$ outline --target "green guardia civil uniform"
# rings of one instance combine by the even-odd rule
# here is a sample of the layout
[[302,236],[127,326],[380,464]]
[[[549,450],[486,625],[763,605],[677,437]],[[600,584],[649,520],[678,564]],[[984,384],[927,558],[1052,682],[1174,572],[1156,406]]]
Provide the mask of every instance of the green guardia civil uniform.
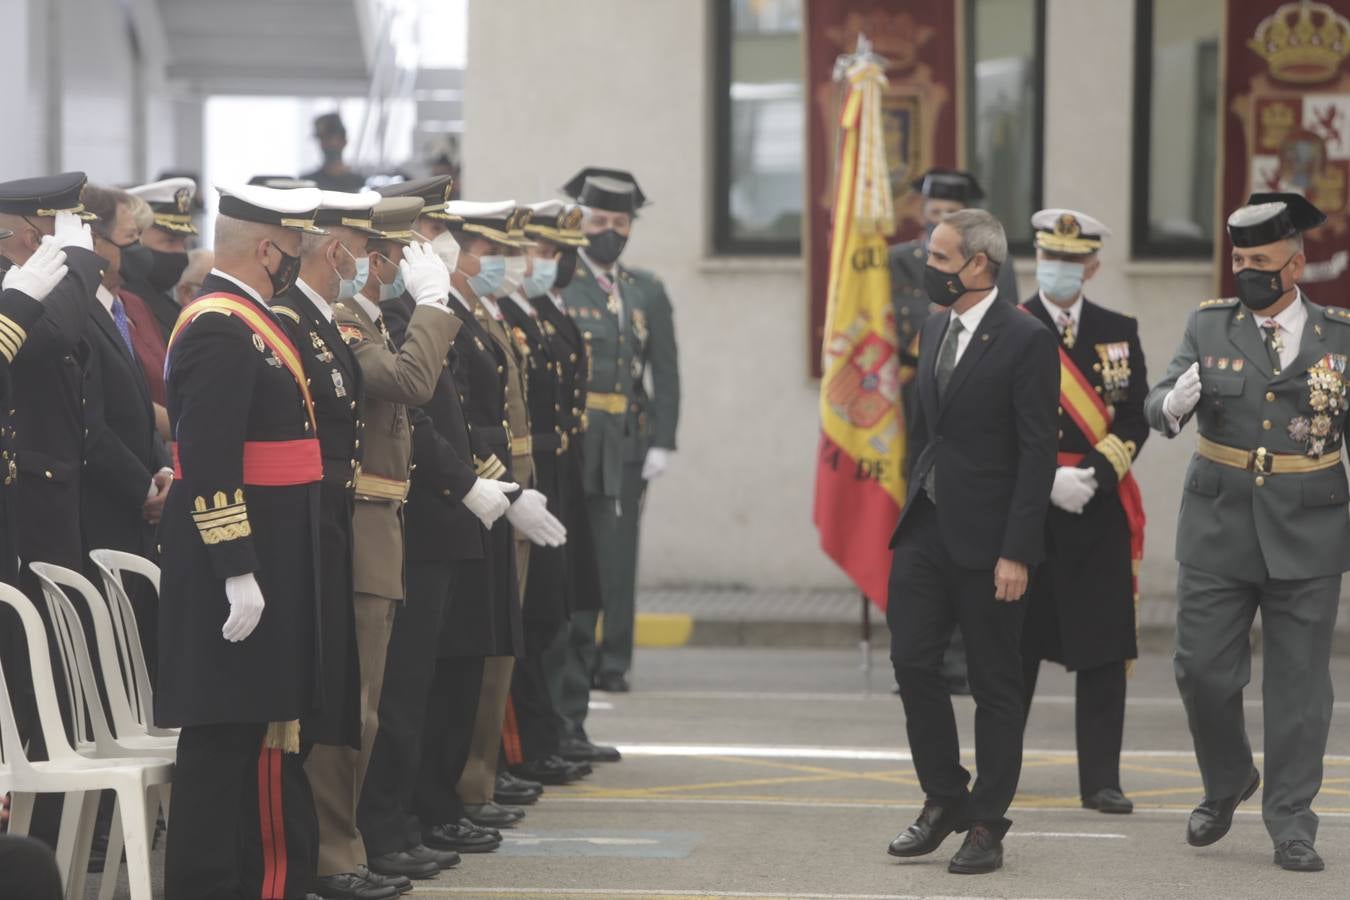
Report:
[[[1243,691],[1250,677],[1249,629],[1259,608],[1263,628],[1265,769],[1264,821],[1274,842],[1315,839],[1318,819],[1310,808],[1320,786],[1332,706],[1329,659],[1343,571],[1350,565],[1350,518],[1347,513],[1347,478],[1341,459],[1348,408],[1346,369],[1350,354],[1350,311],[1316,305],[1300,292],[1293,307],[1279,318],[1303,325],[1296,352],[1286,365],[1257,322],[1262,317],[1232,298],[1205,301],[1190,315],[1182,341],[1162,381],[1149,392],[1145,409],[1151,427],[1172,438],[1194,417],[1199,435],[1183,484],[1176,543],[1179,566],[1175,671],[1208,798],[1228,798],[1243,792],[1252,779],[1253,757],[1244,726]],[[1198,362],[1202,393],[1194,413],[1177,424],[1164,411],[1165,399],[1179,377]]]

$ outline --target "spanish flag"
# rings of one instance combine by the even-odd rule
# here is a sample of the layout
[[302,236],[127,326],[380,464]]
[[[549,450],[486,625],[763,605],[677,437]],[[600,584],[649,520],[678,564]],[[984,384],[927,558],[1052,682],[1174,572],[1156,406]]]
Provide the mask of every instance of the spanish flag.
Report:
[[904,501],[906,486],[901,471],[905,445],[904,414],[900,407],[900,364],[891,298],[886,236],[895,228],[883,133],[882,92],[887,80],[877,62],[865,55],[848,67],[842,109],[823,351],[820,403],[821,427],[814,514],[823,549],[878,607],[885,609],[891,554],[887,543]]

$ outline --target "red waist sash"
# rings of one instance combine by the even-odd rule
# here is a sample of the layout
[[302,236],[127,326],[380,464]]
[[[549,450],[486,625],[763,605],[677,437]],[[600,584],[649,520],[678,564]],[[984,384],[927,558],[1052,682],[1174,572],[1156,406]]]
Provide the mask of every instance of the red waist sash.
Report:
[[[258,486],[290,486],[322,481],[323,469],[319,441],[312,438],[287,441],[245,441],[243,445],[243,484]],[[183,478],[177,442],[172,448],[175,480]]]

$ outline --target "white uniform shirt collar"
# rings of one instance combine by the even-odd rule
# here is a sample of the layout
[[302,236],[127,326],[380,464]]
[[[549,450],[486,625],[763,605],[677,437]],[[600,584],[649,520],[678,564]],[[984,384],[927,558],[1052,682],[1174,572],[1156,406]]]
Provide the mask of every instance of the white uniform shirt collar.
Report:
[[997,298],[998,291],[996,286],[990,292],[988,296],[963,313],[958,314],[953,310],[950,317],[954,319],[960,318],[965,334],[973,334],[976,330],[987,312]]
[[236,277],[217,268],[213,268],[209,274],[222,278],[231,282],[237,286],[250,297],[265,307],[269,306],[257,291]]
[[96,296],[104,308],[111,317],[113,304],[116,298],[106,286],[99,284],[96,289]]
[[299,289],[321,313],[330,324],[333,320],[333,312],[330,304],[315,291],[302,279],[297,279],[296,284]]
[[473,312],[473,308],[470,302],[452,285],[450,288],[450,295],[455,298],[465,311],[471,313]]
[[1060,324],[1062,313],[1068,313],[1076,334],[1079,329],[1084,298],[1081,293],[1072,305],[1066,308],[1054,303],[1042,294],[1041,297],[1044,307],[1049,314],[1056,327],[1062,334],[1063,330]]
[[358,304],[371,320],[373,324],[378,324],[382,317],[382,311],[379,305],[369,299],[362,294],[358,293],[355,298]]
[[1287,307],[1274,317],[1258,315],[1254,315],[1258,327],[1264,327],[1265,322],[1273,318],[1279,326],[1283,334],[1295,337],[1300,337],[1304,326],[1307,320],[1307,310],[1301,290],[1296,288],[1296,296],[1294,301]]
[[557,309],[561,312],[566,313],[567,311],[561,292],[555,289],[551,289],[548,293],[549,298]]

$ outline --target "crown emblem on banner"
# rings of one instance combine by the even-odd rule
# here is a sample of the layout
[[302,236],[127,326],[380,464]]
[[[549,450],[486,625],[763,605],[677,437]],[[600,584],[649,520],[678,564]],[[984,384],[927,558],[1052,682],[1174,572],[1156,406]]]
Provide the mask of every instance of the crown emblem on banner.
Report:
[[1297,83],[1315,83],[1331,79],[1339,69],[1343,60],[1350,54],[1350,20],[1325,3],[1302,0],[1282,5],[1258,25],[1247,46],[1267,61],[1271,74],[1282,81]]

